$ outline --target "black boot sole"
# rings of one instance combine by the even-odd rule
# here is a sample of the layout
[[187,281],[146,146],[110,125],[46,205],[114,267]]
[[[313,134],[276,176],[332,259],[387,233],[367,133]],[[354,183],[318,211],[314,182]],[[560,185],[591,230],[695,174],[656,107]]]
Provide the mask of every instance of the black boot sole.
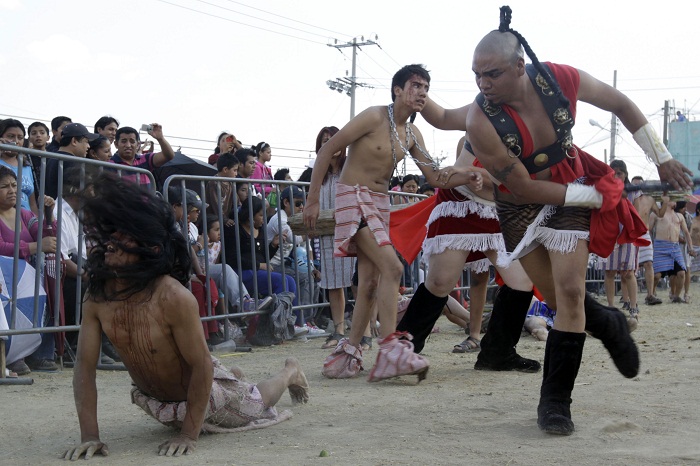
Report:
[[495,363],[487,361],[485,358],[478,357],[474,367],[475,370],[491,371],[516,371],[526,373],[536,373],[540,371],[542,365],[537,361],[524,358],[516,354],[514,357],[507,360]]
[[569,403],[565,403],[550,401],[540,401],[538,408],[538,418],[537,423],[539,428],[546,433],[554,435],[562,435],[567,436],[572,434],[575,430],[575,426],[571,419]]

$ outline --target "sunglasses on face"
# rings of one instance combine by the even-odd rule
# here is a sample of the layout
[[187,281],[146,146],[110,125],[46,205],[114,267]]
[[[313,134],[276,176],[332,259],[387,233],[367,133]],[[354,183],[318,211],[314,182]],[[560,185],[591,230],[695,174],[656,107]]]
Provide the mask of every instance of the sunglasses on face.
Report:
[[295,207],[300,207],[304,205],[304,202],[299,200],[300,201],[295,201]]

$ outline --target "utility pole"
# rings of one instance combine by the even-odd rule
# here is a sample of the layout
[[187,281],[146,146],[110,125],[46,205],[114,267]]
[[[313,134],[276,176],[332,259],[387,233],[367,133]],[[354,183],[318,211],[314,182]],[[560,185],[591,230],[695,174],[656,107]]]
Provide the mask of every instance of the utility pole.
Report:
[[338,44],[337,41],[333,44],[326,44],[330,47],[340,50],[341,48],[352,47],[352,65],[351,76],[348,78],[338,78],[334,81],[328,79],[327,84],[331,90],[335,90],[339,92],[345,92],[351,98],[350,119],[354,118],[355,114],[355,93],[357,87],[363,87],[372,88],[368,84],[362,83],[358,83],[356,79],[356,72],[357,50],[360,47],[366,45],[378,45],[377,40],[379,36],[375,35],[375,40],[365,40],[363,35],[360,38],[360,42],[357,42],[357,38],[353,38],[352,42],[348,42],[343,44]]
[[665,100],[664,109],[664,113],[663,136],[663,141],[664,145],[668,146],[668,123],[670,118],[670,114],[669,101]]
[[[615,159],[615,147],[617,131],[617,118],[615,114],[612,114],[611,127],[611,132],[610,155],[610,163]],[[616,88],[617,76],[617,70],[614,70],[613,87]]]

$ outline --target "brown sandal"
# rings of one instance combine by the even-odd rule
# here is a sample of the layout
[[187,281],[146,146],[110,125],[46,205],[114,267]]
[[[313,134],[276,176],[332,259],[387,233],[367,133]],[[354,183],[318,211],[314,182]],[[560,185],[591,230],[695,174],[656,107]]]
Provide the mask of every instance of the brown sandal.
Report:
[[345,337],[343,334],[340,334],[336,332],[334,332],[334,333],[330,335],[322,346],[322,349],[326,349],[335,348],[341,339]]
[[479,340],[470,336],[459,344],[454,346],[452,353],[469,353],[476,352],[480,351],[480,340]]

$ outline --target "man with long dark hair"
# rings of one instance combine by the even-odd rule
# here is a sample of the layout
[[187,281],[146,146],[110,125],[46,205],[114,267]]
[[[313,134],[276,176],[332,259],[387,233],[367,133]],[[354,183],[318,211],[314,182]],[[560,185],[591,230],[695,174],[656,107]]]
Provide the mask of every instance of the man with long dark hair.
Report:
[[190,254],[187,242],[177,227],[173,211],[168,203],[133,184],[104,173],[82,192],[83,213],[90,251],[86,266],[89,280],[79,341],[73,385],[81,432],[81,445],[67,451],[63,458],[76,460],[84,453],[87,460],[96,453],[108,454],[107,446],[100,441],[97,417],[96,365],[99,355],[101,331],[105,332],[115,346],[135,385],[131,393],[132,401],[164,425],[181,428],[178,435],[160,445],[159,455],[176,456],[193,451],[200,432],[220,432],[271,425],[289,417],[288,412],[277,414],[274,406],[287,388],[294,402],[306,402],[308,398],[306,379],[296,358],[287,359],[284,369],[274,377],[256,385],[248,383],[239,368],[226,369],[209,354],[200,322],[197,303],[193,295],[184,285],[190,277]]

